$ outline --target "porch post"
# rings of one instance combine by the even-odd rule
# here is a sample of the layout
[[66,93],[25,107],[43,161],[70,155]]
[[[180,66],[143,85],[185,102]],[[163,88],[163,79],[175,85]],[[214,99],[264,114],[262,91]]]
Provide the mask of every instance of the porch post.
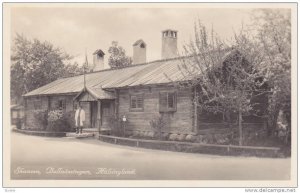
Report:
[[97,112],[97,116],[98,130],[100,134],[101,124],[101,101],[99,100],[96,102],[98,103],[97,107],[98,107]]

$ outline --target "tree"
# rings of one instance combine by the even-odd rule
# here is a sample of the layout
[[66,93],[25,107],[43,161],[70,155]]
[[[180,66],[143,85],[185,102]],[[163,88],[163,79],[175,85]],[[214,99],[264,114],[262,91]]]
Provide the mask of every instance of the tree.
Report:
[[50,43],[48,42],[42,42],[37,39],[30,40],[23,36],[16,33],[12,49],[11,62],[11,94],[12,98],[19,102],[21,101],[22,95],[30,91],[42,86],[55,80],[59,78],[71,76],[79,73],[80,69],[77,64],[73,65],[69,62],[72,57]]
[[276,128],[277,118],[280,110],[283,110],[289,123],[289,127],[290,129],[291,109],[291,13],[289,9],[284,10],[280,9],[273,10],[267,9],[262,9],[254,12],[253,15],[253,24],[251,30],[255,35],[252,41],[257,42],[255,49],[260,50],[259,54],[262,58],[262,62],[258,64],[258,69],[260,69],[261,74],[263,74],[271,89],[269,100],[268,119],[270,128]]
[[110,54],[109,61],[108,59],[108,64],[109,64],[111,68],[122,68],[128,66],[132,64],[132,59],[130,57],[126,56],[126,53],[124,49],[120,46],[119,46],[117,41],[113,41],[111,46],[108,51]]
[[[255,96],[268,96],[267,107],[267,111],[259,112],[259,116],[268,119],[268,127],[272,129],[276,129],[277,120],[279,111],[283,110],[290,125],[291,112],[291,38],[291,14],[289,10],[271,10],[263,9],[257,10],[253,13],[253,22],[251,26],[241,30],[239,33],[235,33],[234,40],[230,46],[220,39],[213,31],[209,34],[206,29],[201,23],[195,24],[195,37],[188,44],[184,46],[184,55],[190,55],[192,60],[183,59],[183,67],[180,67],[184,75],[192,77],[192,81],[188,82],[188,86],[199,86],[198,92],[195,98],[195,103],[202,109],[215,113],[223,113],[229,122],[231,117],[229,115],[238,111],[238,117],[240,138],[239,143],[242,144],[242,117],[246,114],[258,114],[255,110],[256,104],[251,102]],[[234,47],[238,52],[231,54],[224,59],[224,54],[230,47]],[[259,103],[258,106],[264,106]]]
[[249,58],[254,59],[249,55],[253,52],[248,53],[247,51],[248,47],[244,45],[246,39],[243,33],[236,35],[236,39],[234,49],[221,40],[213,30],[209,34],[207,31],[205,26],[199,21],[195,26],[194,30],[195,34],[194,40],[184,46],[184,55],[190,57],[183,57],[181,69],[183,75],[192,81],[184,82],[183,86],[193,87],[195,91],[194,103],[200,108],[200,111],[207,111],[215,114],[222,113],[231,127],[232,119],[232,115],[237,115],[239,134],[239,145],[242,145],[243,141],[243,130],[242,128],[243,116],[251,114],[255,109],[252,100],[255,95],[259,92],[261,84],[260,78],[260,74],[256,71],[254,66],[248,61],[244,55],[246,53]]

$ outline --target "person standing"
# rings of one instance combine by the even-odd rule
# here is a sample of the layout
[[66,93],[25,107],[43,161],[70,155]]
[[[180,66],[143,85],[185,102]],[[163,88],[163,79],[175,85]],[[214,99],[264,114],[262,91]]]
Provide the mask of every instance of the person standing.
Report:
[[76,134],[80,133],[80,134],[82,133],[83,123],[85,120],[85,112],[82,108],[81,103],[80,105],[79,103],[78,108],[75,113],[75,122],[76,130]]

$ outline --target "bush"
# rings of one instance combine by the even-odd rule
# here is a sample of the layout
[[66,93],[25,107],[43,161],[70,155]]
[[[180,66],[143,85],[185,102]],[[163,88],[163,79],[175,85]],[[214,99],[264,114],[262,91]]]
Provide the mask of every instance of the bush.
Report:
[[109,126],[111,129],[111,134],[115,136],[123,136],[125,135],[122,127],[122,122],[120,118],[111,117],[110,119],[109,117]]
[[161,139],[162,139],[162,131],[166,124],[164,120],[163,121],[163,116],[161,115],[157,117],[155,117],[150,121],[150,125],[153,129],[155,131],[158,133],[158,138]]
[[48,123],[47,130],[51,131],[62,132],[68,132],[72,130],[72,126],[70,123],[70,117],[68,113],[65,113],[61,110],[51,110],[53,111],[49,111],[48,116]]
[[75,111],[68,111],[70,112],[66,112],[64,115],[66,119],[67,123],[70,127],[70,131],[74,131],[76,130],[75,127],[76,129],[75,122]]
[[32,113],[34,113],[34,117],[36,122],[37,122],[39,128],[43,129],[41,130],[46,130],[48,123],[48,111],[46,110],[36,110]]

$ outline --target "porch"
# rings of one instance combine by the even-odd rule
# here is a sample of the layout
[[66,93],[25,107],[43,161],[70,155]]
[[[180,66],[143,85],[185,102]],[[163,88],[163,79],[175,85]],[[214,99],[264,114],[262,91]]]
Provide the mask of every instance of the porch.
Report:
[[110,131],[112,122],[116,117],[116,100],[115,93],[113,92],[106,91],[100,88],[89,88],[85,87],[74,99],[74,103],[81,104],[86,114],[86,118],[83,130],[83,133],[90,135],[90,133],[106,133]]

